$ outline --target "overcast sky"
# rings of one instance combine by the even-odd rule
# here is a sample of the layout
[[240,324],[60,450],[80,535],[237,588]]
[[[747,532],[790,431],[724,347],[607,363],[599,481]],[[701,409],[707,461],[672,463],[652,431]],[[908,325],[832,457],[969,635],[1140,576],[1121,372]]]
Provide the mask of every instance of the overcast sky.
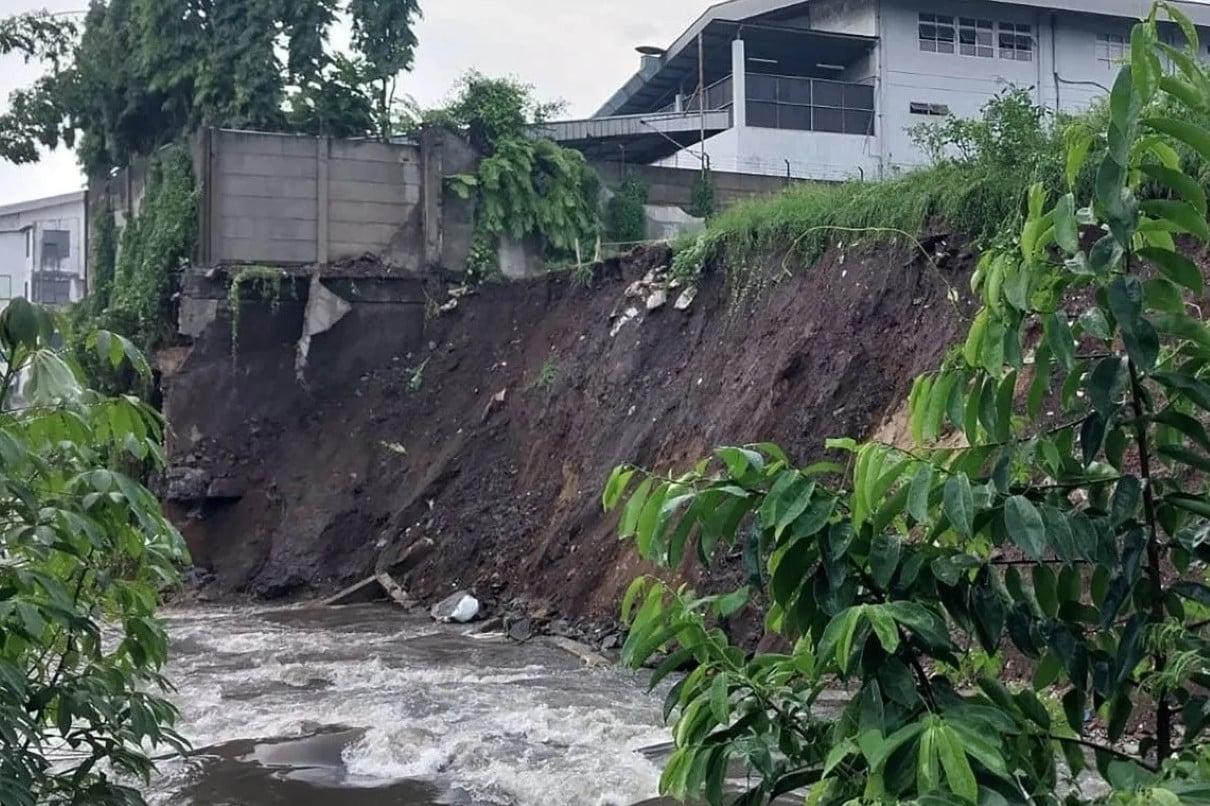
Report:
[[[413,95],[424,107],[442,100],[458,77],[471,67],[490,75],[513,75],[534,85],[542,98],[567,100],[574,116],[589,115],[638,68],[638,56],[633,49],[640,44],[668,45],[709,4],[710,0],[490,0],[421,0],[426,14],[418,29],[419,45],[415,70],[400,82],[399,93]],[[0,204],[72,191],[83,186],[72,154],[63,150],[46,155],[39,164],[19,167],[0,161]],[[41,71],[13,57],[0,57],[0,109],[12,89],[29,84]],[[88,0],[0,0],[0,16],[43,8],[58,12],[85,9]],[[340,42],[348,37],[343,30],[333,37]]]

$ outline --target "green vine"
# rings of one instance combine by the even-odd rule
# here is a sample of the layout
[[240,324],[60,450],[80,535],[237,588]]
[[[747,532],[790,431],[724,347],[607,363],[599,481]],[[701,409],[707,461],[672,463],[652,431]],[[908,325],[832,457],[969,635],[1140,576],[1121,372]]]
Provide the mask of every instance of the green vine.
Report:
[[707,168],[699,176],[695,182],[692,192],[691,199],[690,214],[699,218],[711,218],[716,211],[716,200],[713,180],[711,172]]
[[122,234],[121,244],[113,274],[113,284],[105,310],[110,325],[145,350],[154,349],[173,333],[172,299],[182,271],[194,259],[197,237],[197,191],[189,150],[175,147],[151,164],[148,185],[139,215],[128,222]]
[[279,309],[282,283],[287,277],[287,273],[280,268],[258,265],[243,267],[232,279],[228,289],[228,301],[231,323],[232,356],[237,354],[238,335],[241,307],[246,298],[245,291],[251,291],[257,299],[268,302],[272,313]]
[[506,237],[536,245],[547,260],[568,257],[596,242],[600,232],[599,179],[580,152],[565,148],[549,140],[533,138],[527,127],[546,120],[557,110],[557,105],[537,103],[529,86],[506,79],[492,79],[473,72],[463,80],[454,101],[447,109],[425,115],[429,122],[437,122],[461,132],[483,156],[475,172],[446,177],[450,188],[464,199],[474,201],[475,233],[466,272],[479,281],[494,276],[499,242]]
[[643,241],[646,231],[645,206],[648,200],[649,189],[646,183],[636,178],[631,178],[624,181],[609,201],[606,208],[606,231],[610,240],[618,244],[633,244]]
[[98,315],[109,307],[115,279],[118,249],[118,235],[112,210],[106,206],[97,210],[93,218],[91,229],[91,261],[93,268],[92,286],[88,301],[90,312]]

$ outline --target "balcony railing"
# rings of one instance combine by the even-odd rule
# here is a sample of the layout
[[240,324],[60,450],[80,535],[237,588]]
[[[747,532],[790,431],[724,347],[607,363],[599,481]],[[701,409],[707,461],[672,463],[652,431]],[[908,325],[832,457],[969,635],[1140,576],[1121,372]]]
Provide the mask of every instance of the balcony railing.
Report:
[[874,131],[874,89],[873,85],[800,77],[748,74],[747,79],[747,125],[756,127],[789,129],[861,135],[872,135]]
[[[759,74],[749,73],[746,78],[747,92],[746,114],[748,126],[873,136],[875,101],[873,85],[802,77]],[[707,110],[727,109],[733,106],[733,79],[728,75],[705,89],[705,105]],[[684,99],[684,111],[693,112],[699,109],[697,94]],[[672,112],[676,106],[669,104],[663,111]]]

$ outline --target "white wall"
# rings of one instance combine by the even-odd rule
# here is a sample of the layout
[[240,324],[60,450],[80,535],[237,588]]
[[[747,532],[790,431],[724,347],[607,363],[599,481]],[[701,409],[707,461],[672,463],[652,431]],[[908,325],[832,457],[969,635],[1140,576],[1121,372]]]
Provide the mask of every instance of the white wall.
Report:
[[[1037,104],[1069,111],[1083,111],[1113,83],[1117,70],[1097,60],[1097,34],[1129,35],[1133,22],[1123,18],[1073,14],[1038,8],[988,3],[977,0],[883,0],[881,23],[883,79],[878,96],[882,158],[889,169],[921,163],[925,159],[911,141],[906,129],[916,124],[937,122],[938,118],[909,113],[912,101],[946,105],[955,116],[978,117],[983,106],[997,93],[1012,86],[1030,89]],[[1034,60],[1026,62],[968,56],[921,51],[919,43],[918,26],[920,12],[1032,25],[1035,39]]]
[[814,30],[871,36],[877,36],[877,4],[871,0],[816,0],[810,4],[809,18],[811,28]]
[[[69,294],[72,302],[82,299],[85,289],[84,271],[85,227],[85,206],[83,192],[45,200],[38,200],[0,207],[0,277],[11,277],[11,296],[33,297],[33,273],[40,270],[55,270],[71,275]],[[50,260],[50,255],[44,248],[46,233],[55,231],[68,232],[68,255],[55,263]],[[0,298],[3,291],[3,280],[0,280]]]
[[[30,262],[26,257],[26,234],[22,231],[0,231],[0,311],[5,308],[11,298],[25,295],[29,280],[29,270]],[[8,295],[3,294],[7,289]]]

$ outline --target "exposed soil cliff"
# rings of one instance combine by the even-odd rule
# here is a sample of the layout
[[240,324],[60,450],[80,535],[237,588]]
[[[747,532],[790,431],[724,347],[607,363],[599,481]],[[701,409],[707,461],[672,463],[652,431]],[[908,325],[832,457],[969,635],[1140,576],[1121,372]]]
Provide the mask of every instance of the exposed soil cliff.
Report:
[[[956,255],[936,265],[897,250],[834,250],[810,270],[795,272],[767,289],[757,303],[736,310],[718,274],[708,277],[688,312],[667,305],[648,314],[642,301],[625,299],[627,285],[670,257],[657,249],[598,267],[591,287],[576,286],[566,275],[481,289],[447,313],[425,319],[425,305],[365,306],[313,342],[305,386],[294,379],[294,342],[300,330],[301,302],[243,314],[237,364],[232,361],[230,322],[221,315],[171,367],[166,383],[173,463],[204,475],[210,500],[178,511],[198,565],[214,572],[218,591],[271,597],[322,592],[364,576],[427,537],[436,547],[402,577],[411,594],[430,599],[464,586],[489,599],[527,596],[575,616],[611,616],[621,591],[642,568],[598,503],[604,479],[617,463],[684,467],[718,444],[777,440],[799,461],[817,459],[828,436],[869,434],[900,404],[916,374],[936,364],[963,327],[947,288],[964,284],[970,260]],[[618,326],[617,316],[633,305],[643,314]]]

